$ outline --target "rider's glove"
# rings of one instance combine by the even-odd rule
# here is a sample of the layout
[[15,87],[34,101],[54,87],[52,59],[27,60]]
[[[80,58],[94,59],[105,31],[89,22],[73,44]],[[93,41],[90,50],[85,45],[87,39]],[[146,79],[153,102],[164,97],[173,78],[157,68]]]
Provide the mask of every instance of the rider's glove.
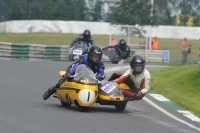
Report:
[[73,76],[68,76],[67,79],[67,81],[71,82],[74,78]]
[[96,74],[96,79],[98,79],[100,81],[104,79],[104,77],[97,75]]
[[102,50],[105,50],[105,48],[102,48]]

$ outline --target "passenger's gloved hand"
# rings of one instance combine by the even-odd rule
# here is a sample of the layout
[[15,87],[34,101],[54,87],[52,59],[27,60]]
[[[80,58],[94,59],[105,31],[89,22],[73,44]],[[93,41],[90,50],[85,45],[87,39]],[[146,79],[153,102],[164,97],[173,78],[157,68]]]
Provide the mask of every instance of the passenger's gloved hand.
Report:
[[119,51],[121,50],[117,47],[115,47],[116,51],[120,52]]
[[137,97],[141,97],[142,93],[141,91],[138,91],[136,94]]
[[141,100],[144,96],[145,95],[141,93],[143,92],[139,91],[135,94],[134,98],[135,96],[135,100]]

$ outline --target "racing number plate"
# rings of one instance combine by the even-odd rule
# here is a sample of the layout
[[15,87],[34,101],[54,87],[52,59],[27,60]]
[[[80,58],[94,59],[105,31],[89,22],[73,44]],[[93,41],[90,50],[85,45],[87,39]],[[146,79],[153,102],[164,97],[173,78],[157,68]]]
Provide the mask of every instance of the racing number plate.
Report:
[[105,85],[101,87],[101,91],[102,90],[108,94],[117,87],[113,84],[109,83],[107,84],[105,84]]
[[73,50],[73,54],[80,55],[82,55],[82,50]]

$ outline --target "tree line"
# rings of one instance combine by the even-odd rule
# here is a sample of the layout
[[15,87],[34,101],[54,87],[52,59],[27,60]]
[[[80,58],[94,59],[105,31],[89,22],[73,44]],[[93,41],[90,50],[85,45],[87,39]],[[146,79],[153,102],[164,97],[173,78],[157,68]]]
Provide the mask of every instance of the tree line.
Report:
[[192,22],[191,26],[200,26],[200,12],[198,12],[200,8],[200,0],[154,0],[152,6],[151,0],[122,0],[116,3],[114,7],[111,7],[109,11],[105,13],[104,6],[104,0],[0,0],[0,22],[4,21],[15,20],[55,20],[78,21],[103,21],[110,22],[114,24],[124,24],[133,25],[137,24],[142,25],[179,25],[184,26],[188,25],[188,21]]

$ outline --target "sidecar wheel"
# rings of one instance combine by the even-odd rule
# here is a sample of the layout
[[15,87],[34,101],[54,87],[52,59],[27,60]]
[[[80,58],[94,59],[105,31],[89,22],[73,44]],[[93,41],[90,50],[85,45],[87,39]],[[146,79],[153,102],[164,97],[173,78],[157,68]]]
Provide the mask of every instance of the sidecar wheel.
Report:
[[69,55],[69,59],[70,61],[74,61],[73,56],[71,55]]
[[66,107],[70,107],[72,105],[70,103],[66,103],[62,101],[60,101],[62,106]]
[[80,111],[83,112],[88,112],[89,108],[90,107],[79,106]]
[[126,108],[127,102],[123,102],[123,103],[116,104],[115,107],[117,111],[122,111]]

